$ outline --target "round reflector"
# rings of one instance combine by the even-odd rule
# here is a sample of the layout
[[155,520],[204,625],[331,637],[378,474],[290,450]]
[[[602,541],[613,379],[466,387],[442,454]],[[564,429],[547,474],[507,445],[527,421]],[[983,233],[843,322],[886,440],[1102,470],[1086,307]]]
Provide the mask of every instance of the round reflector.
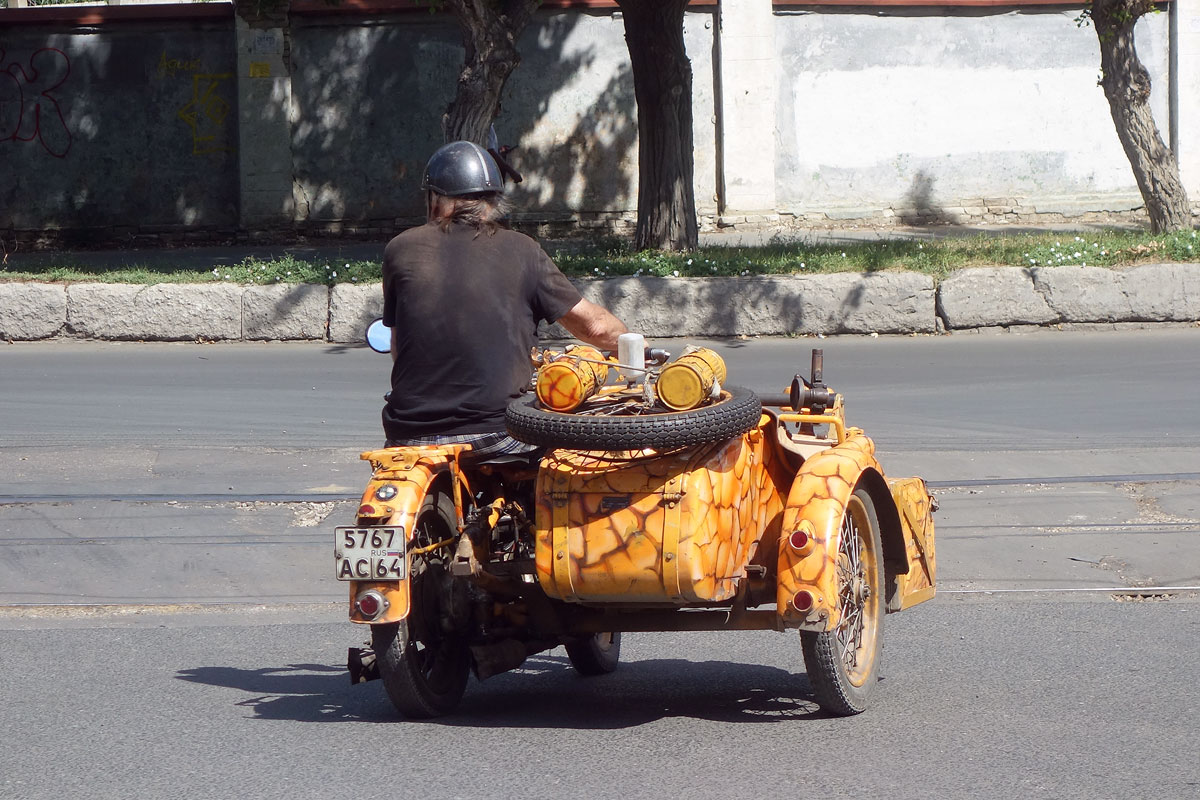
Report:
[[806,590],[800,590],[795,593],[792,599],[792,605],[798,612],[805,613],[812,609],[814,603],[814,599],[812,594]]

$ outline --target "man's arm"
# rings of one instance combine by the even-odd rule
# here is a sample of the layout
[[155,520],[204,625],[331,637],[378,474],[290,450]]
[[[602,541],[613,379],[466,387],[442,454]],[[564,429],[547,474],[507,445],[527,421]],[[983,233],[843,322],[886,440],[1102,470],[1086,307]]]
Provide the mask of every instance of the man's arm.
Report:
[[398,336],[396,327],[390,328],[391,334],[390,354],[393,363],[395,363],[398,357]]
[[608,310],[586,299],[581,299],[573,308],[557,321],[573,336],[582,341],[604,350],[617,350],[618,335],[628,332],[626,326]]

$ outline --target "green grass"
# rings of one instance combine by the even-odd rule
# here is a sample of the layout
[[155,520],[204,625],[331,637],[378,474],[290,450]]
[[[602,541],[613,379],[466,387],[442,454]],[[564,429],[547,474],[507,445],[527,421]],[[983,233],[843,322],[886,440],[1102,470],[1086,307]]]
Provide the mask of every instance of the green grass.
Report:
[[[1112,230],[1098,233],[1066,233],[1023,235],[982,235],[931,240],[896,240],[831,244],[780,243],[759,247],[706,247],[689,254],[633,253],[626,242],[608,241],[552,254],[565,273],[574,277],[657,276],[699,277],[816,274],[902,270],[920,272],[941,279],[957,269],[979,266],[1007,266],[1020,267],[1070,265],[1117,267],[1149,262],[1200,262],[1200,238],[1194,230],[1161,235]],[[380,264],[372,261],[311,261],[288,256],[271,260],[248,259],[238,264],[196,272],[142,263],[96,272],[68,263],[49,263],[32,271],[16,271],[0,265],[0,280],[36,280],[58,282],[92,281],[141,284],[160,283],[232,282],[249,285],[284,283],[338,284],[371,282],[380,280]]]
[[0,266],[0,280],[34,280],[56,282],[93,282],[138,284],[230,282],[248,285],[263,285],[281,283],[335,284],[380,281],[382,268],[378,262],[360,261],[311,261],[290,256],[269,260],[249,258],[235,265],[221,265],[205,271],[187,270],[143,264],[134,264],[118,269],[91,271],[74,264],[50,264],[33,271],[19,271]]
[[1194,230],[1158,236],[1120,231],[1099,233],[1069,233],[1026,235],[984,235],[923,240],[896,240],[834,244],[778,244],[757,248],[705,248],[691,254],[633,253],[616,246],[605,252],[587,252],[557,257],[558,264],[568,275],[602,277],[625,275],[678,276],[682,277],[818,274],[904,270],[928,274],[940,279],[957,269],[979,266],[1050,266],[1067,264],[1110,267],[1155,261],[1200,261],[1200,238]]

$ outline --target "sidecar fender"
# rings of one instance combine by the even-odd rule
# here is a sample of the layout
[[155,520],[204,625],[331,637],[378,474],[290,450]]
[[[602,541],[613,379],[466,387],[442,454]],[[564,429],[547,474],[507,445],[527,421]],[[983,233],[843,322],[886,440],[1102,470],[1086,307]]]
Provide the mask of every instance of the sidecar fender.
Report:
[[[889,608],[896,585],[896,577],[909,572],[908,554],[896,504],[875,454],[874,441],[855,429],[850,429],[844,442],[808,458],[797,472],[789,492],[780,533],[777,566],[777,609],[780,627],[817,631],[833,630],[839,620],[836,575],[836,562],[840,541],[841,522],[851,495],[859,487],[871,496],[880,527]],[[807,534],[807,545],[799,551],[793,546],[791,536],[797,530]],[[810,603],[794,601],[799,596]]]

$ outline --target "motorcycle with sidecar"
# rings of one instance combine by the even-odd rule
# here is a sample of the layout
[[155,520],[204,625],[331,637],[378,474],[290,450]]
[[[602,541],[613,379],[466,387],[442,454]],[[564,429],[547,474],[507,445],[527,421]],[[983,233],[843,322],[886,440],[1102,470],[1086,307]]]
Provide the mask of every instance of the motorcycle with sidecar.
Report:
[[543,448],[536,456],[473,457],[468,444],[382,448],[361,454],[373,469],[352,524],[335,528],[335,575],[348,586],[351,620],[370,628],[370,645],[349,649],[352,682],[380,678],[393,705],[408,718],[428,718],[451,712],[459,703],[472,673],[479,679],[517,668],[530,655],[563,645],[572,666],[583,675],[605,674],[617,668],[623,632],[736,630],[799,631],[806,673],[819,706],[835,716],[862,713],[878,681],[885,616],[935,596],[934,501],[921,477],[889,478],[876,458],[874,442],[860,429],[846,425],[843,396],[823,383],[823,353],[814,349],[808,378],[795,375],[788,391],[760,394],[725,384],[726,367],[714,351],[694,347],[672,362],[634,336],[615,358],[581,345],[537,353],[536,390],[509,405],[507,423],[511,436]]

